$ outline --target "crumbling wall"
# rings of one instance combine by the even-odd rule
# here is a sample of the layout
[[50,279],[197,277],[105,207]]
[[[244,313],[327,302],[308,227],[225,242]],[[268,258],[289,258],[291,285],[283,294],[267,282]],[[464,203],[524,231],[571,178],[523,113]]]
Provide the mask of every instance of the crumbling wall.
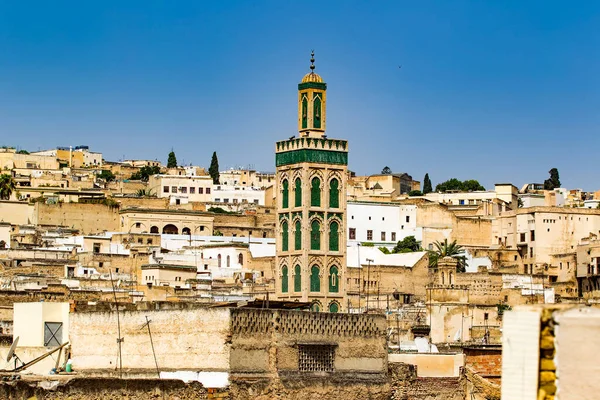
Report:
[[0,398],[8,400],[18,399],[39,400],[67,399],[74,400],[107,400],[120,399],[139,400],[155,398],[159,399],[200,400],[210,398],[206,389],[198,382],[191,382],[187,384],[179,380],[128,379],[106,378],[76,378],[65,382],[26,382],[21,380],[9,382],[0,382]]
[[389,373],[391,385],[391,395],[390,400],[466,400],[464,380],[462,376],[458,378],[423,378],[417,377],[417,373],[416,366],[402,363],[394,363],[389,365]]

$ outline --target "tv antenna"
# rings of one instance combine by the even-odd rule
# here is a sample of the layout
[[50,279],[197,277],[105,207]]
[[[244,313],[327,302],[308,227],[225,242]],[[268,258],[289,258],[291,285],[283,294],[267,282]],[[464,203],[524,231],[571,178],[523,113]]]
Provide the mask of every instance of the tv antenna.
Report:
[[140,330],[145,329],[143,328],[147,327],[150,340],[155,363],[158,377],[160,380],[160,371],[158,365],[152,338],[150,326],[151,320],[148,319],[148,316],[145,316],[146,320],[146,322],[141,326]]

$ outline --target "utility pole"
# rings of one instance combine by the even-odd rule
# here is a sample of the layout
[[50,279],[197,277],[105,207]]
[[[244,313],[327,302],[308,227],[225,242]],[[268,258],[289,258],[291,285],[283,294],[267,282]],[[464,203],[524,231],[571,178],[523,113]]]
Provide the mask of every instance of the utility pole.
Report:
[[359,291],[358,306],[358,310],[359,314],[361,311],[361,307],[362,287],[362,273],[361,275],[362,268],[360,256],[360,246],[361,246],[360,242],[357,243],[358,261],[359,282]]
[[111,284],[114,297],[115,304],[116,310],[117,320],[118,336],[117,340],[119,357],[119,377],[122,378],[122,347],[121,343],[123,342],[123,338],[121,338],[120,323],[120,319],[119,314],[118,305],[114,283],[111,270],[109,270],[110,274]]
[[369,311],[369,296],[370,276],[370,265],[373,260],[371,259],[366,259],[367,263],[368,261],[367,276],[367,280],[366,299],[366,313],[370,312]]
[[154,359],[158,378],[160,379],[160,373],[158,365],[154,347],[153,345],[153,341],[151,333],[150,324],[151,320],[149,320],[147,316],[145,316],[146,320],[146,323],[139,329],[144,329],[142,328],[147,327],[152,349]]

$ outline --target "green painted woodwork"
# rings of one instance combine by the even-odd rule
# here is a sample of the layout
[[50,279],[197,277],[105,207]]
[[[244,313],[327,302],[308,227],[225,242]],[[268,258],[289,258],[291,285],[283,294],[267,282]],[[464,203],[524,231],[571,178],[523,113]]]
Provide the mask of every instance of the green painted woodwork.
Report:
[[312,312],[320,312],[320,306],[317,302],[313,302],[310,309],[311,309]]
[[301,207],[302,205],[302,183],[300,178],[296,178],[295,183],[295,207]]
[[326,83],[312,82],[304,82],[306,83],[302,83],[298,84],[298,90],[300,91],[308,89],[326,90],[327,86]]
[[336,266],[332,266],[329,271],[329,292],[332,293],[338,293],[339,291],[339,274],[338,269]]
[[294,291],[297,292],[301,292],[301,269],[300,265],[296,265],[294,269]]
[[311,250],[320,250],[320,238],[321,240],[320,234],[321,236],[320,229],[320,225],[319,221],[315,219],[315,220],[312,221],[311,226]]
[[307,128],[307,124],[308,118],[307,119],[308,104],[308,100],[306,94],[307,93],[302,93],[302,114],[301,119],[302,123],[301,125],[303,129]]
[[336,302],[332,302],[329,306],[329,312],[332,313],[338,313],[339,311],[339,306]]
[[284,209],[288,208],[289,204],[289,183],[287,179],[285,179],[282,184],[282,189],[283,187],[282,194],[282,208]]
[[320,275],[319,277],[320,270],[318,266],[314,265],[311,269],[310,282],[310,291],[313,292],[320,292]]
[[283,293],[287,293],[288,291],[288,268],[287,266],[283,266],[282,269],[282,273],[281,292]]
[[282,251],[288,251],[288,240],[289,236],[288,229],[288,225],[287,221],[285,221],[281,224],[282,240]]
[[339,251],[339,224],[335,221],[333,221],[329,226],[329,251]]
[[310,149],[300,149],[296,150],[277,153],[276,156],[276,167],[287,165],[307,162],[340,165],[348,165],[348,154],[347,152]]
[[318,207],[320,207],[321,203],[321,189],[320,187],[321,183],[320,178],[316,177],[312,179],[311,184],[311,206]]
[[339,181],[335,178],[330,181],[329,206],[331,208],[339,208]]
[[302,235],[301,224],[300,220],[297,220],[295,224],[295,250],[301,250],[302,246]]
[[321,123],[323,115],[322,114],[322,107],[321,94],[319,93],[314,93],[313,102],[313,127],[317,129],[320,129],[322,125]]

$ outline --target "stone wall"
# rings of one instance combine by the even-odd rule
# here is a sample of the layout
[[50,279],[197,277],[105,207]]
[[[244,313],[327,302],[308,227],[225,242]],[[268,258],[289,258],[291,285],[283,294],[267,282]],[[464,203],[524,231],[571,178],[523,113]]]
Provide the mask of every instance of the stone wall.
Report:
[[219,231],[225,236],[229,236],[248,237],[250,231],[252,237],[263,238],[261,237],[273,238],[275,230],[275,214],[260,214],[248,215],[226,214],[222,214],[214,213],[214,230]]
[[111,207],[101,204],[69,203],[61,203],[49,205],[44,203],[39,202],[35,204],[35,222],[37,225],[64,226],[79,230],[81,234],[89,234],[107,231],[117,231],[120,229],[119,220],[119,209],[115,207]]
[[17,381],[0,383],[0,398],[10,400],[19,400],[23,399],[38,400],[68,399],[73,400],[99,400],[118,399],[143,400],[152,398],[190,400],[215,398],[209,396],[208,392],[199,382],[191,382],[187,384],[179,380],[131,379],[103,378],[75,378],[65,382],[58,381],[50,382],[33,382]]
[[391,395],[390,400],[465,400],[464,378],[445,378],[423,377],[417,377],[417,368],[413,365],[398,363],[390,364],[389,372],[391,383]]

